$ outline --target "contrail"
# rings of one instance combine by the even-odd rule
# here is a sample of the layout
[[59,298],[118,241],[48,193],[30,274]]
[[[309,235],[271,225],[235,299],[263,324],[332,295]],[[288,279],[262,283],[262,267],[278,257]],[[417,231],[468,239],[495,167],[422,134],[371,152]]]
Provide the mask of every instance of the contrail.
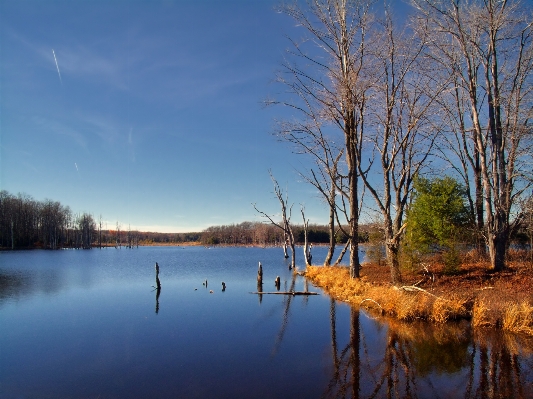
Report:
[[78,168],[77,164],[75,161],[75,165],[77,172],[79,171]]
[[57,59],[53,48],[52,50],[54,58],[58,73],[61,84],[62,86],[62,80],[58,64]]

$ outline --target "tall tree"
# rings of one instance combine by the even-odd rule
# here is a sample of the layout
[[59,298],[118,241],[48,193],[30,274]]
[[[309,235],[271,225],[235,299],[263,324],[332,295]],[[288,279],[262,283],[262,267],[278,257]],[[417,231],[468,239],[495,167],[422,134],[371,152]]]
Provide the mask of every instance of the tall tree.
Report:
[[359,277],[358,233],[360,208],[359,175],[357,165],[360,154],[358,150],[366,109],[368,85],[364,78],[364,72],[367,49],[366,36],[370,18],[370,2],[359,0],[313,0],[307,2],[306,6],[290,5],[281,6],[280,11],[292,17],[306,32],[306,41],[300,42],[292,41],[293,47],[290,53],[291,59],[286,61],[283,66],[285,74],[279,80],[288,86],[293,97],[283,102],[299,112],[305,121],[320,116],[319,126],[341,133],[343,137],[347,187],[345,194],[349,205],[348,222],[349,229],[346,233],[350,239],[350,274],[352,278]]
[[489,252],[491,268],[497,272],[505,268],[505,258],[513,222],[512,218],[513,206],[530,184],[531,174],[531,160],[533,101],[533,26],[530,11],[519,1],[497,0],[473,0],[469,1],[449,0],[411,0],[419,12],[420,17],[433,31],[431,46],[436,59],[453,66],[458,86],[469,105],[469,119],[467,129],[471,131],[472,145],[479,156],[480,178],[483,190],[483,199],[485,219],[485,239]]
[[361,134],[358,142],[360,146],[359,151],[371,154],[367,161],[364,156],[359,156],[357,165],[363,182],[374,199],[383,221],[386,255],[391,274],[391,279],[394,284],[401,282],[399,259],[400,242],[405,225],[404,220],[414,176],[420,172],[431,153],[440,122],[435,111],[435,99],[447,82],[437,84],[433,72],[429,70],[426,54],[426,38],[421,29],[417,36],[395,26],[391,14],[392,10],[386,8],[384,18],[377,26],[372,54],[373,62],[373,74],[367,78],[373,82],[370,92],[368,116],[366,120],[365,137]]

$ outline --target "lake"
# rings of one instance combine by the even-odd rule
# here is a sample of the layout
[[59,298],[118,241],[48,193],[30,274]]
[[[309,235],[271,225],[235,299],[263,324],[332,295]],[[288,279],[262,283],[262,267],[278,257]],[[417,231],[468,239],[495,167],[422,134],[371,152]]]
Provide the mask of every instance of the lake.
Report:
[[[422,323],[403,323],[376,317],[332,300],[319,289],[289,271],[280,248],[141,247],[137,248],[46,251],[5,251],[0,253],[0,398],[338,398],[403,397],[434,398],[533,397],[533,346],[530,339],[491,330],[472,331],[466,323],[432,326]],[[263,264],[264,291],[275,291],[274,278],[281,276],[281,290],[311,291],[321,293],[315,296],[257,295],[256,275],[259,261]],[[161,292],[155,291],[155,261],[160,265]],[[325,259],[326,247],[314,247],[314,261]],[[302,260],[302,251],[299,247],[297,255]],[[227,284],[222,292],[222,280]]]

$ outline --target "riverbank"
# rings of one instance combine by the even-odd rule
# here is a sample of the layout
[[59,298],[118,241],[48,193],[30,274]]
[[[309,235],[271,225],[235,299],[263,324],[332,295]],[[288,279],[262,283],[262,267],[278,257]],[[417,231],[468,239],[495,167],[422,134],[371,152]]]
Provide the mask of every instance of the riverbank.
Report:
[[469,319],[474,327],[494,327],[513,332],[533,335],[533,269],[529,263],[524,261],[523,254],[516,253],[512,255],[506,270],[499,273],[489,272],[487,262],[466,260],[456,275],[448,275],[443,272],[443,266],[436,262],[426,264],[427,271],[402,271],[403,283],[397,287],[391,285],[389,267],[366,263],[361,266],[361,279],[350,279],[348,267],[326,267],[312,266],[307,268],[305,275],[317,286],[323,289],[335,299],[366,308],[370,311],[394,317],[404,321],[425,320],[436,323],[444,323],[451,320]]

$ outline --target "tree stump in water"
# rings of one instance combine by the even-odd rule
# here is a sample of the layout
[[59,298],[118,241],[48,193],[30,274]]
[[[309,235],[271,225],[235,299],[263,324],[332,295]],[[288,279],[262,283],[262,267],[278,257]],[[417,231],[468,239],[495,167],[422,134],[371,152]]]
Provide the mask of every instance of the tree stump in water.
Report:
[[258,272],[257,275],[257,279],[258,285],[262,285],[263,272],[261,262],[259,262]]
[[161,288],[161,286],[159,278],[159,267],[157,262],[155,263],[156,279],[156,287],[159,291]]

